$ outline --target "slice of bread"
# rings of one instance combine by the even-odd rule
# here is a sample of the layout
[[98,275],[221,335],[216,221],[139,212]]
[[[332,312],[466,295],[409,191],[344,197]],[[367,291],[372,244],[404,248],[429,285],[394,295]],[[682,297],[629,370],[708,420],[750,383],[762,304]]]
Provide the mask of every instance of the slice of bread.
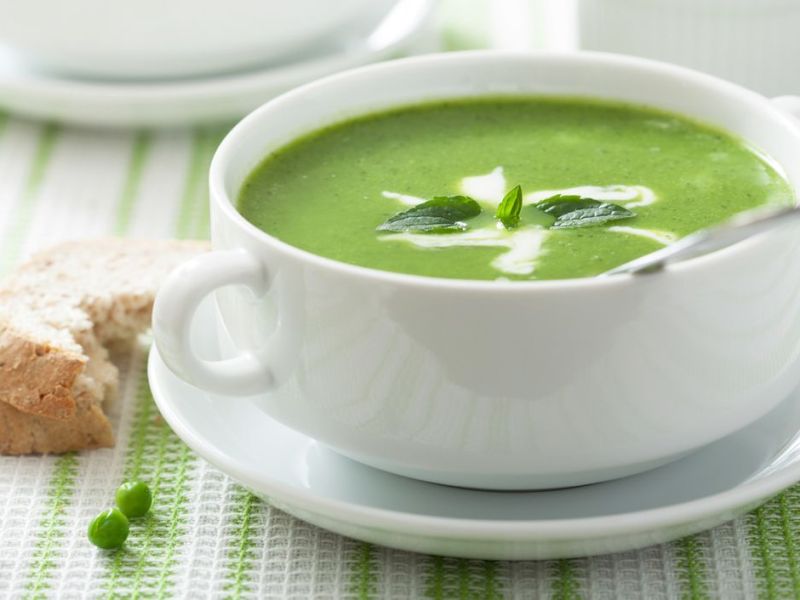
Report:
[[180,263],[209,248],[205,242],[104,239],[63,243],[38,254],[22,265],[0,285],[0,454],[55,453],[113,445],[112,428],[103,411],[103,403],[115,397],[119,373],[109,359],[109,346],[131,342],[150,325],[151,312],[156,290],[168,273]]

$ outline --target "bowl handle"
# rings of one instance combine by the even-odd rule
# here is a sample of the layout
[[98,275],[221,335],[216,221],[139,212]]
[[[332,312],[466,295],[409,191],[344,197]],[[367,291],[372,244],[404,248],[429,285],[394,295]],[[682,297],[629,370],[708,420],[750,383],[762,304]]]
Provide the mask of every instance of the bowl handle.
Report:
[[800,119],[800,96],[794,96],[789,95],[785,96],[773,97],[771,101],[779,107],[793,116]]
[[251,395],[271,389],[275,384],[274,372],[253,352],[243,351],[233,358],[216,361],[205,360],[196,355],[191,344],[191,326],[196,310],[203,299],[217,289],[229,285],[246,285],[257,296],[262,296],[269,289],[269,277],[261,262],[245,249],[215,251],[195,257],[174,270],[163,284],[156,298],[153,311],[153,329],[155,344],[163,361],[174,373],[191,384],[214,393],[243,396]]

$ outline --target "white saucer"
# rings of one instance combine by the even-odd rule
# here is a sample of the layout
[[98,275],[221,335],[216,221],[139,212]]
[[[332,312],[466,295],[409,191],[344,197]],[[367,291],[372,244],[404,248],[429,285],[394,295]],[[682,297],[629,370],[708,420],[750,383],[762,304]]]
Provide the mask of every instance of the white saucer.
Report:
[[[610,482],[562,490],[531,492],[489,492],[440,486],[382,472],[341,457],[312,440],[270,419],[249,399],[216,396],[197,390],[170,373],[153,347],[149,362],[150,386],[159,409],[176,433],[198,454],[278,508],[321,527],[373,543],[424,553],[488,559],[546,559],[622,551],[668,541],[723,523],[751,509],[800,479],[800,391],[795,393],[755,425],[673,463],[647,473]],[[193,332],[199,355],[219,356],[214,307],[207,305],[194,321],[207,326]]]
[[404,54],[411,54],[434,50],[425,46],[434,4],[434,0],[375,0],[373,12],[357,25],[341,33],[337,38],[288,64],[267,66],[263,69],[204,78],[156,82],[113,82],[62,78],[52,74],[27,70],[7,51],[0,51],[0,108],[25,116],[88,125],[115,126],[176,126],[201,122],[234,121],[274,96],[301,84],[331,73]]

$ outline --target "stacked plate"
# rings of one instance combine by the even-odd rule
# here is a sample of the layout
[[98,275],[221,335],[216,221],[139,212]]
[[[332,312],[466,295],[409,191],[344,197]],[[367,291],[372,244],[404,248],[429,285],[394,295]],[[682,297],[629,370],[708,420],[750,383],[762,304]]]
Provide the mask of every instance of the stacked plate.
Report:
[[[170,9],[157,2],[136,3],[139,11],[159,11],[158,27],[142,18],[105,9],[98,0],[82,0],[61,15],[52,14],[54,5],[37,1],[21,3],[0,0],[0,6],[14,14],[0,24],[0,38],[9,45],[0,48],[0,108],[30,117],[50,119],[86,125],[117,126],[178,126],[193,123],[234,121],[277,94],[327,74],[373,62],[437,49],[431,27],[433,0],[351,0],[333,3],[303,0],[290,3],[241,0],[223,3],[170,3]],[[41,26],[51,32],[29,27],[47,10],[51,16]],[[265,15],[251,14],[258,5]],[[214,12],[213,5],[225,9]],[[191,27],[180,24],[191,21]]]

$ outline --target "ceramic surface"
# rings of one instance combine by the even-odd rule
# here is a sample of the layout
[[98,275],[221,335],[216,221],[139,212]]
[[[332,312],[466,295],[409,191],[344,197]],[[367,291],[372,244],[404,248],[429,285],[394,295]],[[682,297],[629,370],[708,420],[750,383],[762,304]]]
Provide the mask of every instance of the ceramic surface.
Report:
[[800,25],[800,3],[791,0],[579,0],[580,44],[584,49],[623,53],[676,63],[726,78],[768,95],[800,94],[800,72],[797,67],[797,58],[800,54],[800,36],[795,35]]
[[[161,413],[178,435],[203,457],[274,505],[309,522],[355,538],[412,551],[486,559],[544,559],[623,551],[669,541],[727,521],[800,479],[800,394],[796,391],[769,414],[751,426],[671,464],[639,475],[601,484],[561,490],[538,492],[492,492],[462,489],[421,482],[379,471],[339,456],[313,440],[274,421],[259,408],[257,400],[220,396],[198,390],[176,377],[161,360],[155,347],[151,352],[149,370],[151,388]],[[218,357],[219,342],[213,328],[215,308],[207,303],[197,318],[196,350],[207,357]]]
[[[723,81],[674,66],[615,55],[479,52],[415,58],[353,71],[304,86],[269,103],[245,119],[224,140],[211,166],[212,254],[191,261],[168,281],[156,300],[153,332],[163,360],[180,376],[206,389],[231,395],[260,393],[259,406],[275,419],[350,456],[389,471],[440,483],[492,489],[550,488],[590,483],[640,472],[728,435],[760,418],[796,387],[800,378],[800,241],[796,227],[778,230],[650,276],[535,282],[484,282],[447,280],[381,272],[320,258],[280,242],[249,224],[231,204],[244,178],[267,153],[303,133],[347,116],[414,101],[491,94],[539,93],[613,98],[660,107],[732,130],[773,157],[796,189],[800,183],[800,126],[784,110],[763,97]],[[195,356],[188,334],[194,308],[204,295],[218,291],[223,322],[243,353],[227,362],[207,362]]]
[[36,66],[74,75],[116,79],[125,78],[184,77],[252,66],[280,58],[305,45],[312,44],[320,38],[353,21],[369,9],[370,0],[291,0],[228,0],[221,2],[210,0],[139,0],[135,2],[107,2],[103,0],[71,0],[67,2],[53,2],[49,0],[0,0],[0,42],[18,53],[20,58]]
[[369,11],[358,22],[341,30],[333,40],[295,56],[285,63],[268,65],[241,73],[183,80],[140,83],[73,79],[29,69],[11,53],[0,49],[0,108],[33,118],[63,121],[81,125],[123,127],[175,127],[201,122],[231,122],[240,118],[270,98],[291,88],[331,73],[404,54],[416,54],[436,49],[431,26],[433,0],[373,0]]

